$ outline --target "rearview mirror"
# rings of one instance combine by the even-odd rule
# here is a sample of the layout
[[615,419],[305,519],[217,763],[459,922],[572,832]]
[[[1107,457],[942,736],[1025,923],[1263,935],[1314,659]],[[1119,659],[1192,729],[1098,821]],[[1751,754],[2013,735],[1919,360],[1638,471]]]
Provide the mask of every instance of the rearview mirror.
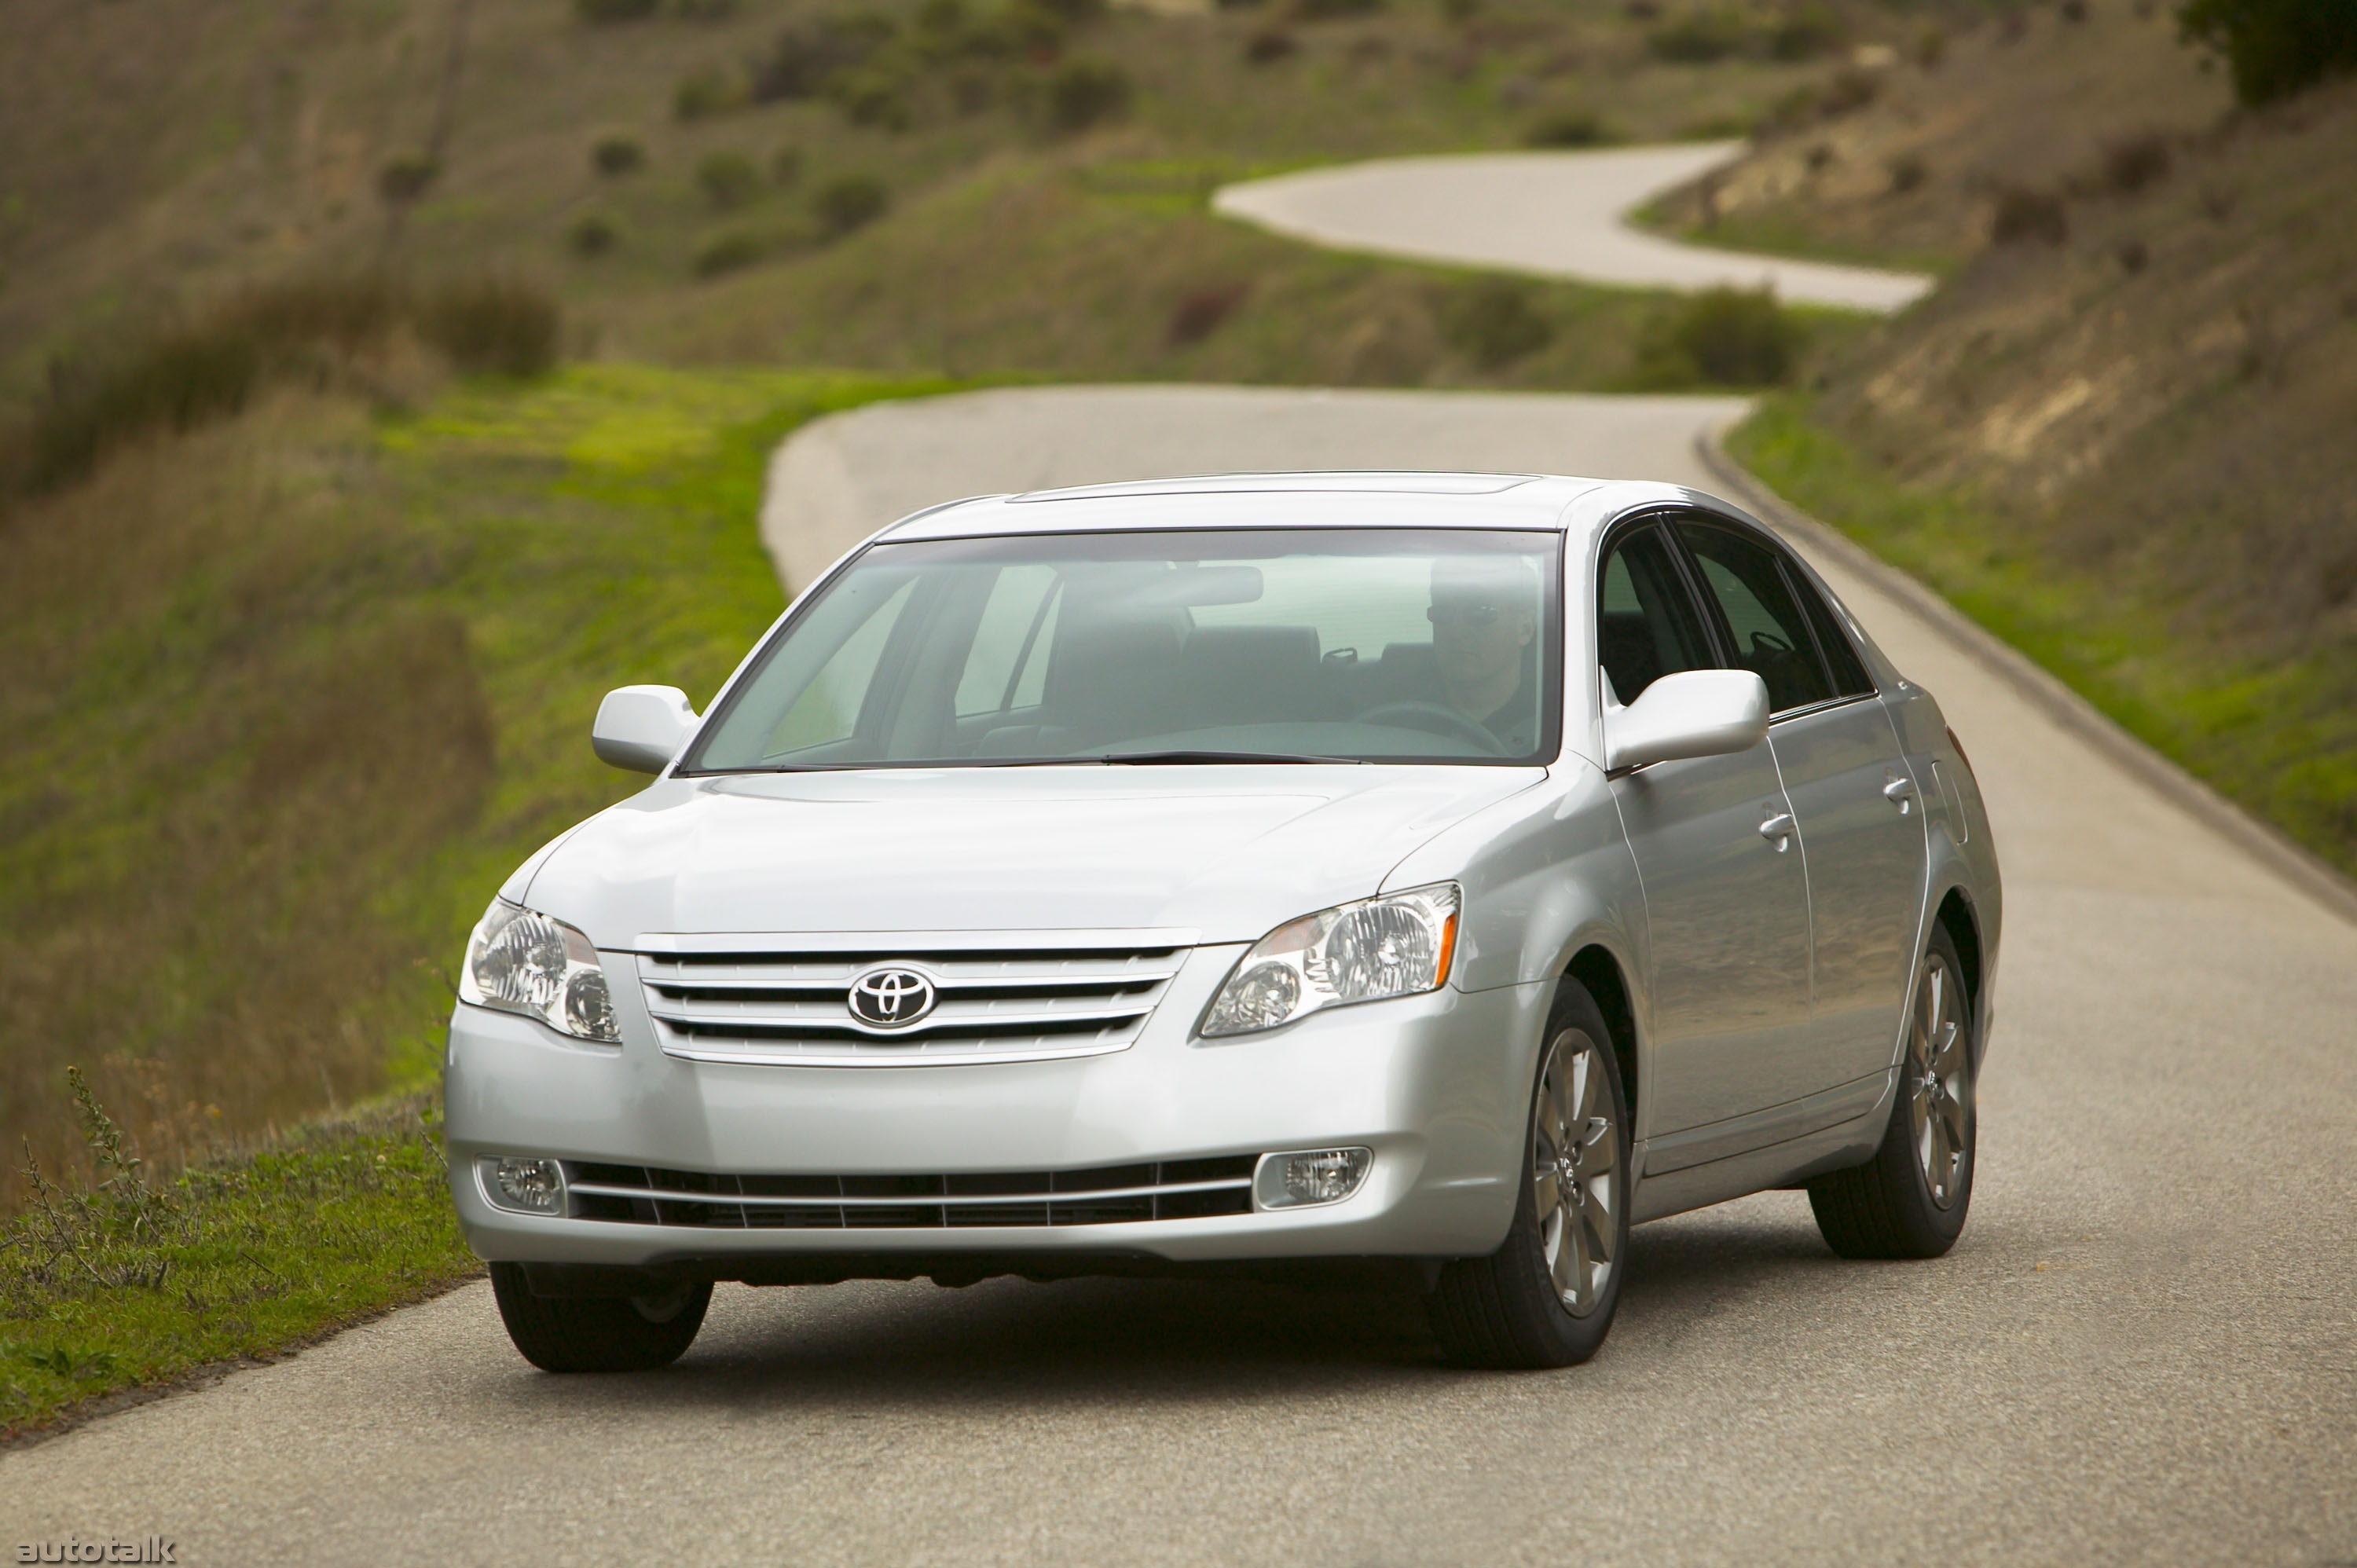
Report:
[[592,747],[600,760],[618,768],[646,773],[661,773],[678,753],[699,721],[684,691],[671,686],[634,685],[615,689],[603,699],[593,725]]
[[1698,670],[1661,676],[1646,687],[1633,704],[1608,709],[1605,719],[1607,772],[1615,775],[1656,762],[1738,753],[1749,749],[1766,737],[1770,710],[1765,683],[1756,672],[1736,670]]

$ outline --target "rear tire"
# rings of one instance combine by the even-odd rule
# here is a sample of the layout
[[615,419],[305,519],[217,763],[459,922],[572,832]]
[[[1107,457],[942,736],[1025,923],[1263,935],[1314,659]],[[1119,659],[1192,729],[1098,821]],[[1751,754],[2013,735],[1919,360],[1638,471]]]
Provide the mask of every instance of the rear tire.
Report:
[[1963,967],[1949,934],[1935,928],[1910,1005],[1907,1042],[1889,1126],[1875,1156],[1863,1165],[1814,1178],[1806,1187],[1822,1238],[1838,1256],[1862,1260],[1928,1259],[1943,1255],[1954,1244],[1967,1219],[1976,1161],[1976,1122],[1971,1000],[1963,984]]
[[1630,1228],[1631,1138],[1626,1100],[1609,1028],[1592,998],[1576,981],[1566,979],[1550,1015],[1529,1117],[1516,1210],[1505,1242],[1489,1257],[1455,1260],[1445,1268],[1428,1309],[1432,1326],[1451,1360],[1465,1367],[1532,1369],[1558,1368],[1586,1361],[1603,1345],[1617,1309]]
[[713,1288],[709,1283],[683,1285],[673,1293],[658,1297],[599,1298],[545,1297],[533,1294],[524,1268],[514,1262],[493,1262],[490,1271],[500,1314],[514,1347],[534,1366],[553,1373],[628,1372],[657,1369],[676,1360],[693,1343],[707,1310]]

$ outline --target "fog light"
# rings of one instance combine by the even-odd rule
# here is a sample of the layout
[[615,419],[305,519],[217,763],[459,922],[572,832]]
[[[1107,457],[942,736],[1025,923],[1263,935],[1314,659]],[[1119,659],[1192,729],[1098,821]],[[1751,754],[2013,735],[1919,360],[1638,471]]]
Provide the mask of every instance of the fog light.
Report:
[[565,1186],[560,1161],[548,1158],[506,1157],[481,1161],[488,1192],[495,1206],[520,1212],[561,1216],[565,1210]]
[[1330,1204],[1347,1198],[1359,1189],[1372,1167],[1372,1152],[1365,1148],[1339,1148],[1264,1155],[1256,1167],[1254,1187],[1256,1208],[1268,1209]]

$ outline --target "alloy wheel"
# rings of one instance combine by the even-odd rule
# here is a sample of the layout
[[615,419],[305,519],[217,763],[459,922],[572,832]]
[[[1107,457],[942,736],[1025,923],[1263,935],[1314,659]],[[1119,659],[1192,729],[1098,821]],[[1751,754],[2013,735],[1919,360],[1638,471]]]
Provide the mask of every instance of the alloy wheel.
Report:
[[1534,1109],[1534,1198],[1544,1257],[1562,1307],[1575,1317],[1586,1317],[1602,1301],[1617,1263],[1620,1211],[1625,1200],[1620,1145],[1610,1090],[1598,1047],[1585,1032],[1568,1028],[1552,1040]]
[[1968,1149],[1971,1086],[1966,1037],[1954,993],[1956,979],[1944,960],[1935,952],[1928,959],[1917,992],[1910,1030],[1906,1072],[1911,1139],[1919,1169],[1932,1202],[1943,1210],[1953,1207],[1964,1185]]

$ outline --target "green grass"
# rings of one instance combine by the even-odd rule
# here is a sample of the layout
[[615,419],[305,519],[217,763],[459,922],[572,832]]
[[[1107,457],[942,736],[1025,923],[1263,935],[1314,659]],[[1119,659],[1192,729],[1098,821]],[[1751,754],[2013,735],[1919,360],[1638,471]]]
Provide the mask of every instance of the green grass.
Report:
[[171,1381],[209,1364],[280,1355],[335,1327],[431,1295],[480,1269],[459,1237],[426,1096],[392,1098],[358,1115],[320,1122],[257,1150],[221,1156],[150,1187],[135,1170],[109,1169],[110,1186],[80,1192],[47,1191],[0,1231],[0,1436],[43,1426],[77,1404],[129,1388]]
[[1709,225],[1672,216],[1661,203],[1651,203],[1631,214],[1631,222],[1689,244],[1736,252],[1770,254],[1837,264],[1918,272],[1945,280],[1959,273],[1970,256],[1955,249],[1896,246],[1867,241],[1853,241],[1825,233],[1804,214],[1782,208],[1723,215]]
[[2327,643],[2298,658],[2239,659],[2179,609],[2158,585],[2075,568],[2038,528],[1970,491],[1901,482],[1813,421],[1806,396],[1771,395],[1728,442],[1731,453],[1784,498],[1932,586],[1968,616],[2044,667],[2139,738],[2342,870],[2357,873],[2357,710],[2346,700],[2357,679],[2347,648]]

